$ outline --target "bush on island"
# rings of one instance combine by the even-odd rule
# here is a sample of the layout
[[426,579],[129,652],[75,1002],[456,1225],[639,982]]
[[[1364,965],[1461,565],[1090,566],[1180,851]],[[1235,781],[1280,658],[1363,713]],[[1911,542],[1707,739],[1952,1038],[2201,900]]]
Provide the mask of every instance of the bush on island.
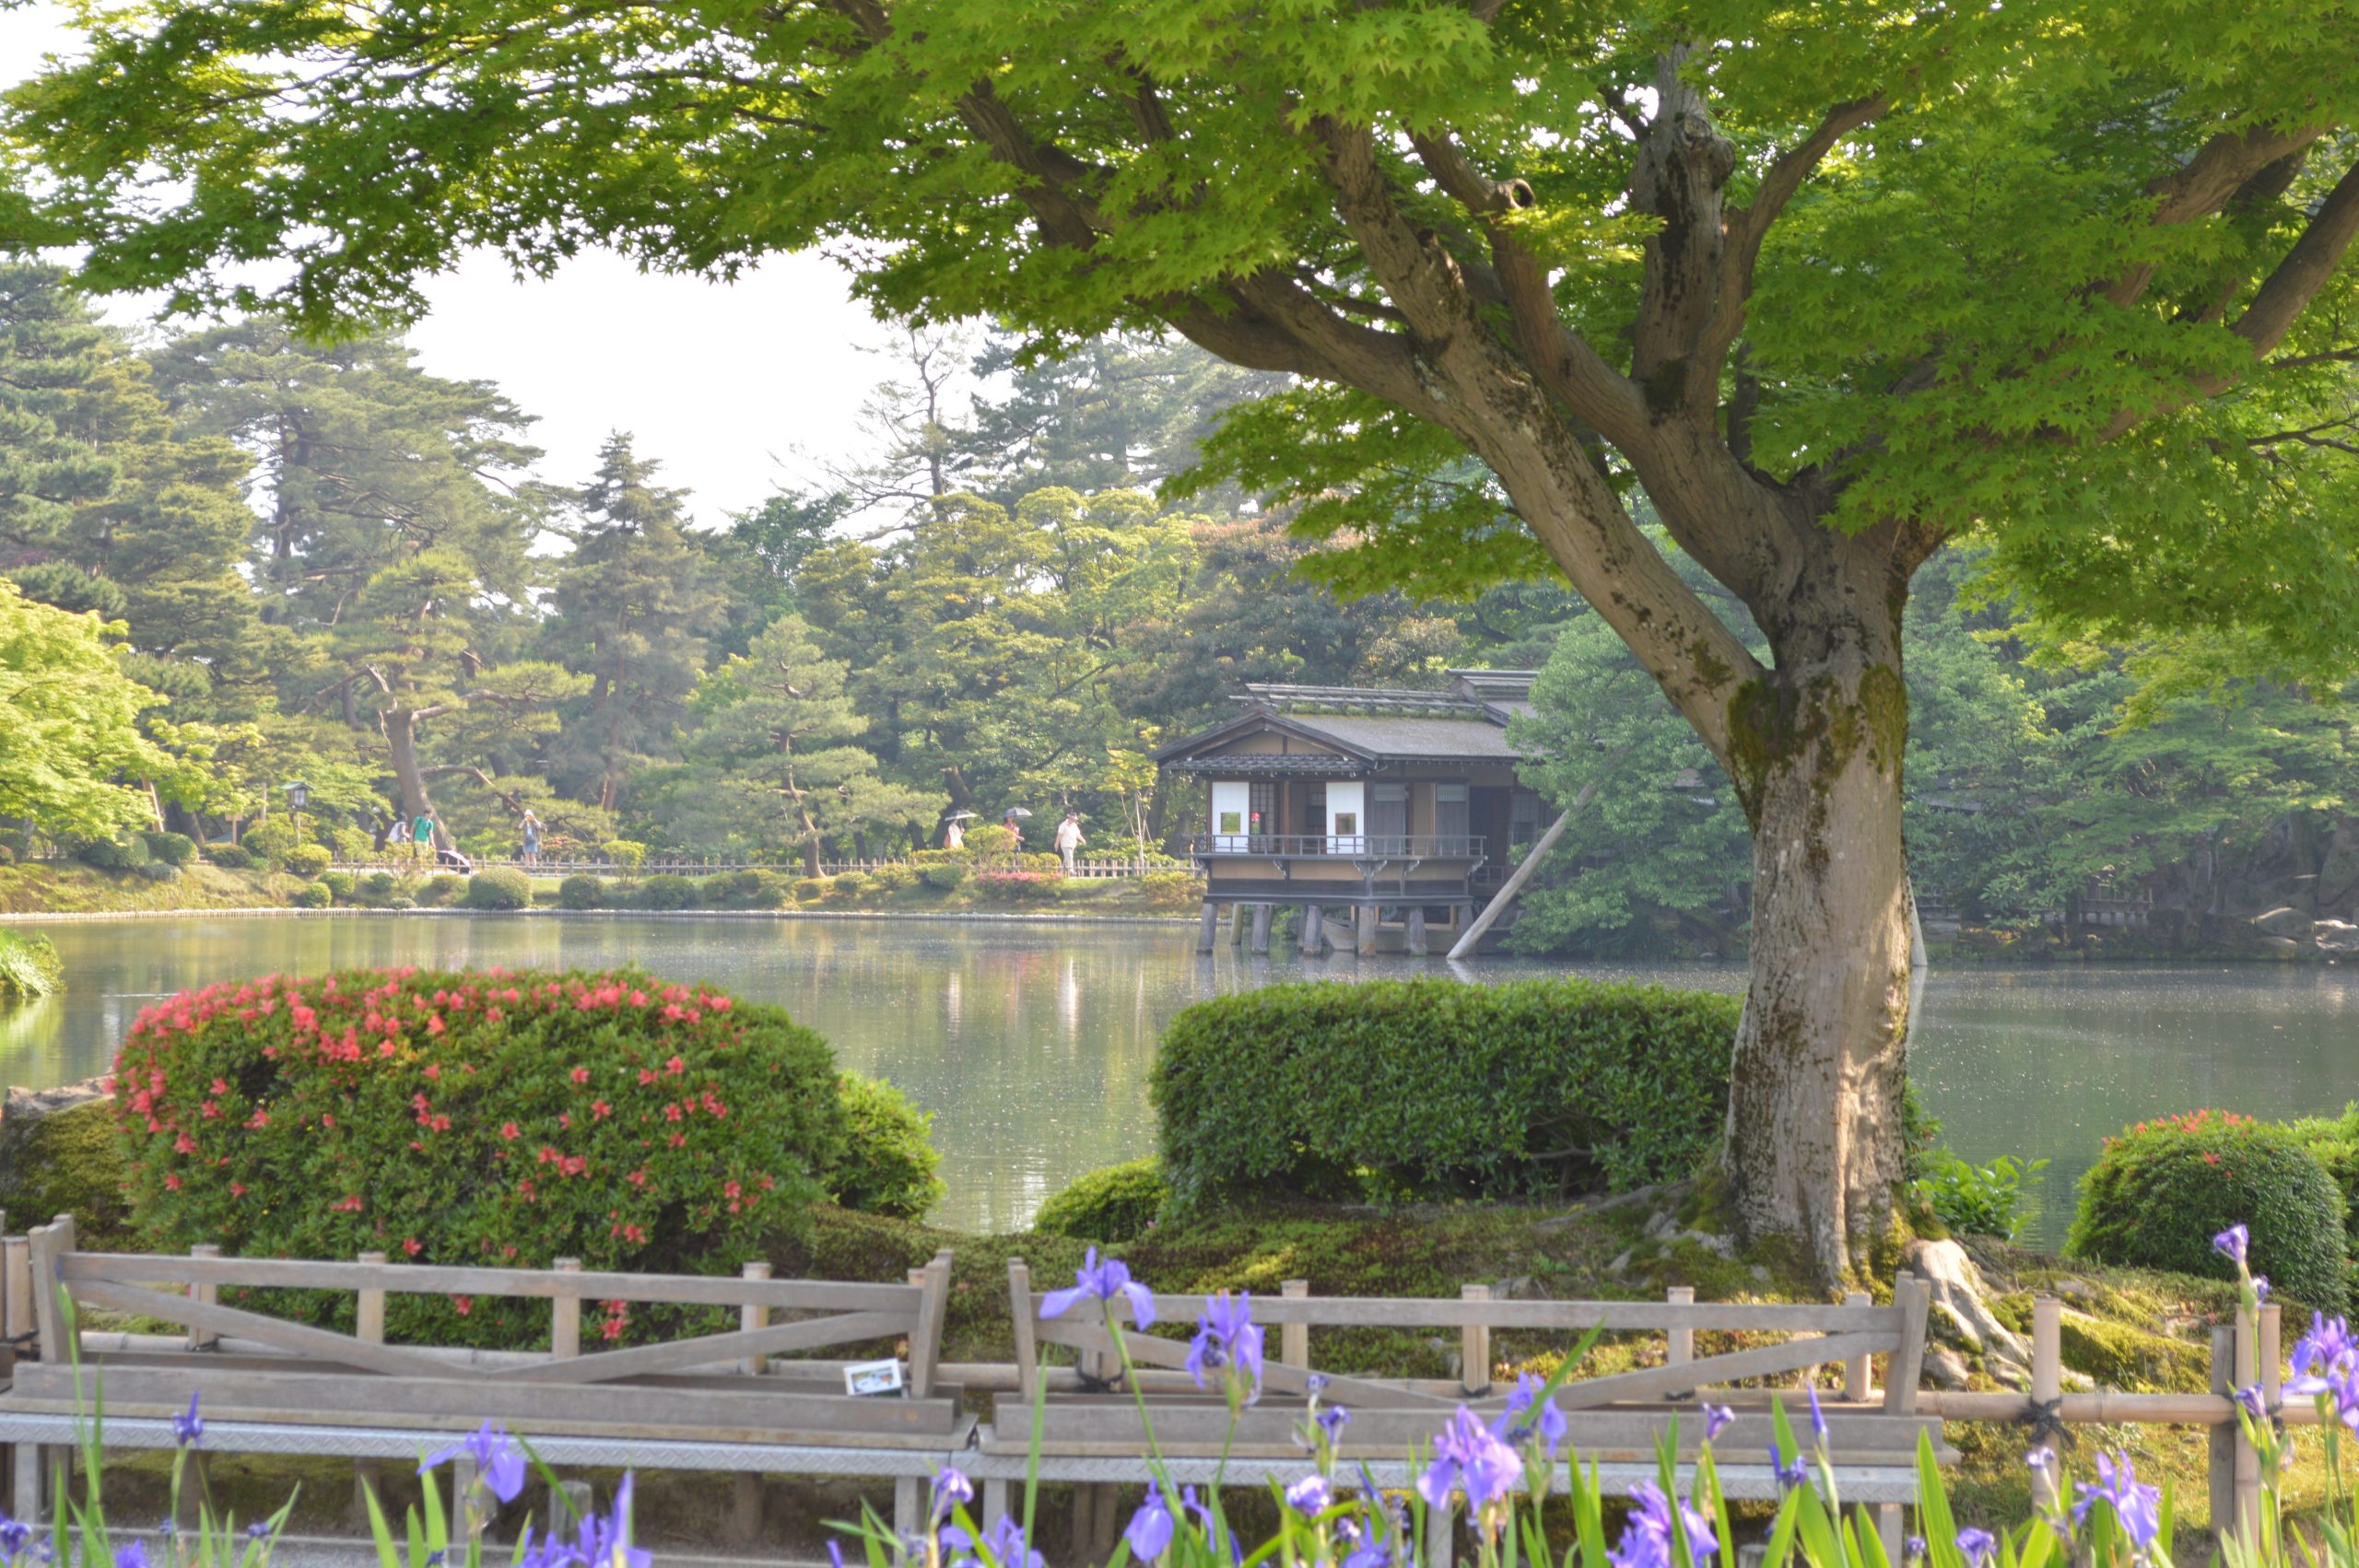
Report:
[[1333,1198],[1533,1197],[1640,1185],[1688,1175],[1716,1149],[1725,1117],[1730,1063],[1741,998],[1558,978],[1476,987],[1439,978],[1348,984],[1313,982],[1276,986],[1195,1003],[1175,1016],[1160,1043],[1151,1079],[1165,1169],[1177,1205],[1192,1210],[1224,1197],[1259,1192]]
[[230,870],[249,870],[256,864],[256,857],[249,848],[238,844],[220,844],[206,847],[205,856],[216,867]]
[[127,1166],[111,1101],[95,1097],[40,1117],[20,1138],[12,1138],[5,1170],[0,1168],[0,1202],[12,1213],[49,1216],[70,1213],[76,1219],[78,1246],[104,1249],[123,1244],[130,1226],[124,1194]]
[[910,1220],[921,1218],[947,1190],[938,1173],[940,1156],[929,1138],[933,1114],[916,1109],[894,1083],[847,1071],[839,1077],[839,1093],[846,1120],[847,1144],[845,1155],[825,1178],[831,1196],[840,1207]]
[[417,905],[432,907],[446,907],[458,901],[465,893],[466,879],[454,873],[439,872],[428,878],[417,890],[415,898]]
[[1157,1158],[1150,1156],[1085,1173],[1050,1199],[1036,1215],[1032,1228],[1044,1233],[1104,1244],[1121,1244],[1144,1234],[1166,1209],[1171,1193]]
[[531,877],[522,870],[506,867],[493,867],[481,870],[466,880],[464,905],[470,909],[501,911],[529,909],[534,902]]
[[178,868],[183,868],[193,863],[197,856],[197,847],[194,839],[179,833],[158,831],[141,834],[148,859]]
[[176,881],[181,873],[177,867],[160,860],[152,860],[141,864],[137,869],[140,875],[150,883],[165,883]]
[[353,892],[357,900],[373,906],[381,907],[389,905],[399,890],[399,882],[393,872],[381,871],[361,873],[354,882]]
[[916,884],[918,872],[912,866],[897,862],[889,862],[876,868],[869,876],[869,885],[872,891],[887,895],[901,892]]
[[79,842],[73,849],[73,858],[98,870],[118,872],[133,871],[147,860],[143,847],[137,847],[110,839],[97,839]]
[[313,882],[298,886],[289,896],[290,906],[302,908],[327,908],[333,904],[333,895],[323,883]]
[[[669,985],[640,973],[440,973],[400,969],[219,984],[150,1006],[131,1028],[117,1058],[118,1117],[129,1148],[131,1205],[144,1246],[174,1253],[205,1241],[241,1256],[346,1258],[375,1248],[409,1261],[540,1268],[570,1255],[593,1270],[734,1274],[769,1232],[793,1230],[846,1149],[830,1048],[780,1008],[743,1003],[701,987]],[[394,1295],[387,1305],[393,1338],[481,1345],[546,1345],[550,1324],[546,1302]],[[617,1305],[591,1328],[616,1341],[683,1321]],[[275,1308],[348,1328],[351,1296],[278,1300]]]
[[826,878],[802,877],[794,880],[792,885],[793,895],[798,902],[814,902],[827,895],[832,879]]
[[300,844],[288,848],[279,858],[286,870],[291,874],[307,879],[316,879],[328,871],[333,860],[332,851],[324,846],[316,844]]
[[926,884],[934,890],[946,893],[957,891],[968,882],[971,874],[968,863],[963,858],[927,863],[921,868],[921,873]]
[[790,879],[780,872],[765,870],[751,873],[755,880],[754,887],[744,896],[747,907],[757,909],[778,909],[793,901]]
[[560,884],[557,896],[561,907],[569,910],[588,910],[601,907],[604,898],[604,885],[601,878],[584,873],[567,876]]
[[658,911],[675,911],[689,908],[698,901],[696,883],[687,877],[672,874],[659,874],[648,878],[640,885],[638,901],[642,908]]
[[2346,1253],[2359,1260],[2359,1101],[2347,1104],[2341,1117],[2305,1117],[2286,1124],[2291,1131],[2317,1156],[2343,1196],[2347,1226]]
[[2082,1182],[2079,1206],[2065,1245],[2069,1257],[2219,1278],[2235,1278],[2236,1264],[2212,1247],[2212,1237],[2239,1223],[2248,1225],[2250,1267],[2271,1279],[2278,1293],[2312,1308],[2340,1312],[2347,1298],[2344,1199],[2325,1165],[2293,1129],[2217,1110],[2203,1109],[2136,1124],[2108,1141]]
[[619,872],[635,872],[643,865],[647,852],[646,846],[640,842],[617,839],[605,842],[599,847],[601,855]]
[[868,878],[863,873],[855,872],[839,872],[832,879],[827,894],[833,898],[850,899],[859,897],[869,886]]

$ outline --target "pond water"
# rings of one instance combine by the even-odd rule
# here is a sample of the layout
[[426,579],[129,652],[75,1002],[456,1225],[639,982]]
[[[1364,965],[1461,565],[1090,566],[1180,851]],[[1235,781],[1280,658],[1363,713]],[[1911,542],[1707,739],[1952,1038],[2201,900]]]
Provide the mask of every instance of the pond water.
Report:
[[[1160,1026],[1180,1008],[1206,996],[1285,979],[1456,972],[1473,982],[1556,972],[1735,991],[1742,972],[1723,966],[1567,965],[1497,959],[1454,966],[1396,957],[1253,955],[1224,945],[1208,959],[1194,954],[1191,927],[606,916],[356,916],[142,919],[41,926],[65,961],[66,994],[0,1013],[0,1080],[43,1086],[105,1071],[123,1029],[149,1000],[217,978],[386,964],[582,967],[634,963],[665,977],[709,979],[749,998],[779,1002],[831,1039],[844,1065],[893,1080],[933,1113],[950,1192],[937,1218],[959,1228],[1012,1229],[1073,1175],[1152,1149],[1146,1079]],[[1951,1145],[1970,1158],[2043,1154],[2052,1159],[2033,1237],[2060,1241],[2074,1182],[2104,1136],[2142,1117],[2208,1105],[2271,1117],[2334,1109],[2359,1094],[2359,964],[2334,967],[1959,969],[1933,974],[1919,1023],[1914,1072]]]

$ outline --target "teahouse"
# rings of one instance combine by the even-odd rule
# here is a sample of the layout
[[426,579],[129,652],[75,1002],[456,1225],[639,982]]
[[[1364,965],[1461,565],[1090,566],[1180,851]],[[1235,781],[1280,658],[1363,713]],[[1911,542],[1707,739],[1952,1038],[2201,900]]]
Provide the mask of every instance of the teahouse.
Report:
[[1368,952],[1395,945],[1424,953],[1431,927],[1461,930],[1512,869],[1513,847],[1536,841],[1547,822],[1541,796],[1520,784],[1506,725],[1530,708],[1531,671],[1458,670],[1444,692],[1250,684],[1240,716],[1161,748],[1156,758],[1167,770],[1203,779],[1206,830],[1191,838],[1191,852],[1208,880],[1201,946],[1209,950],[1221,904],[1253,908],[1255,951],[1266,951],[1271,911],[1278,905],[1301,906],[1303,949],[1316,953],[1329,938],[1324,917],[1349,913],[1352,929],[1332,938]]

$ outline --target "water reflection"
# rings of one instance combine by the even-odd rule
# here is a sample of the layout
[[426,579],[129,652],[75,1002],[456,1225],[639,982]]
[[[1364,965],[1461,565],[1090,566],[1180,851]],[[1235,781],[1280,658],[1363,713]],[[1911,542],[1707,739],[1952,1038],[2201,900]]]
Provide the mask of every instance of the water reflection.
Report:
[[[97,922],[45,928],[67,965],[68,995],[0,1014],[0,1073],[14,1083],[54,1083],[104,1071],[123,1025],[148,999],[210,979],[356,965],[598,966],[630,962],[675,978],[703,978],[786,1007],[832,1040],[844,1065],[893,1079],[933,1113],[951,1191],[940,1218],[968,1227],[1012,1228],[1073,1174],[1148,1151],[1153,1141],[1145,1082],[1156,1036],[1173,1012],[1200,998],[1301,977],[1348,979],[1429,972],[1477,982],[1576,967],[1492,960],[1455,965],[1343,954],[1305,961],[1290,946],[1262,957],[1226,945],[1199,957],[1189,926],[1061,926],[709,918],[356,917]],[[1919,1033],[1915,1072],[1952,1143],[1969,1157],[2046,1153],[2055,1158],[2040,1235],[2060,1237],[2071,1186],[2104,1135],[2141,1117],[2207,1104],[2271,1117],[2335,1109],[2359,1091],[2359,995],[2351,970],[2226,966],[2205,970],[1943,971],[1932,977]],[[1726,966],[1582,965],[1586,975],[1734,990],[1742,974]]]

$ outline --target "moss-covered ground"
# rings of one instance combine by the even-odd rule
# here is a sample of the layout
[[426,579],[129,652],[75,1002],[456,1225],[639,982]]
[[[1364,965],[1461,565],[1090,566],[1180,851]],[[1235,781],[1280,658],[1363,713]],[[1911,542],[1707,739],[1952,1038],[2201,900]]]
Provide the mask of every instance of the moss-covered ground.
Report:
[[107,872],[72,862],[37,862],[0,865],[0,914],[126,912],[286,907],[301,882],[282,872],[229,870],[203,863],[190,865],[170,882],[153,882],[136,872]]

